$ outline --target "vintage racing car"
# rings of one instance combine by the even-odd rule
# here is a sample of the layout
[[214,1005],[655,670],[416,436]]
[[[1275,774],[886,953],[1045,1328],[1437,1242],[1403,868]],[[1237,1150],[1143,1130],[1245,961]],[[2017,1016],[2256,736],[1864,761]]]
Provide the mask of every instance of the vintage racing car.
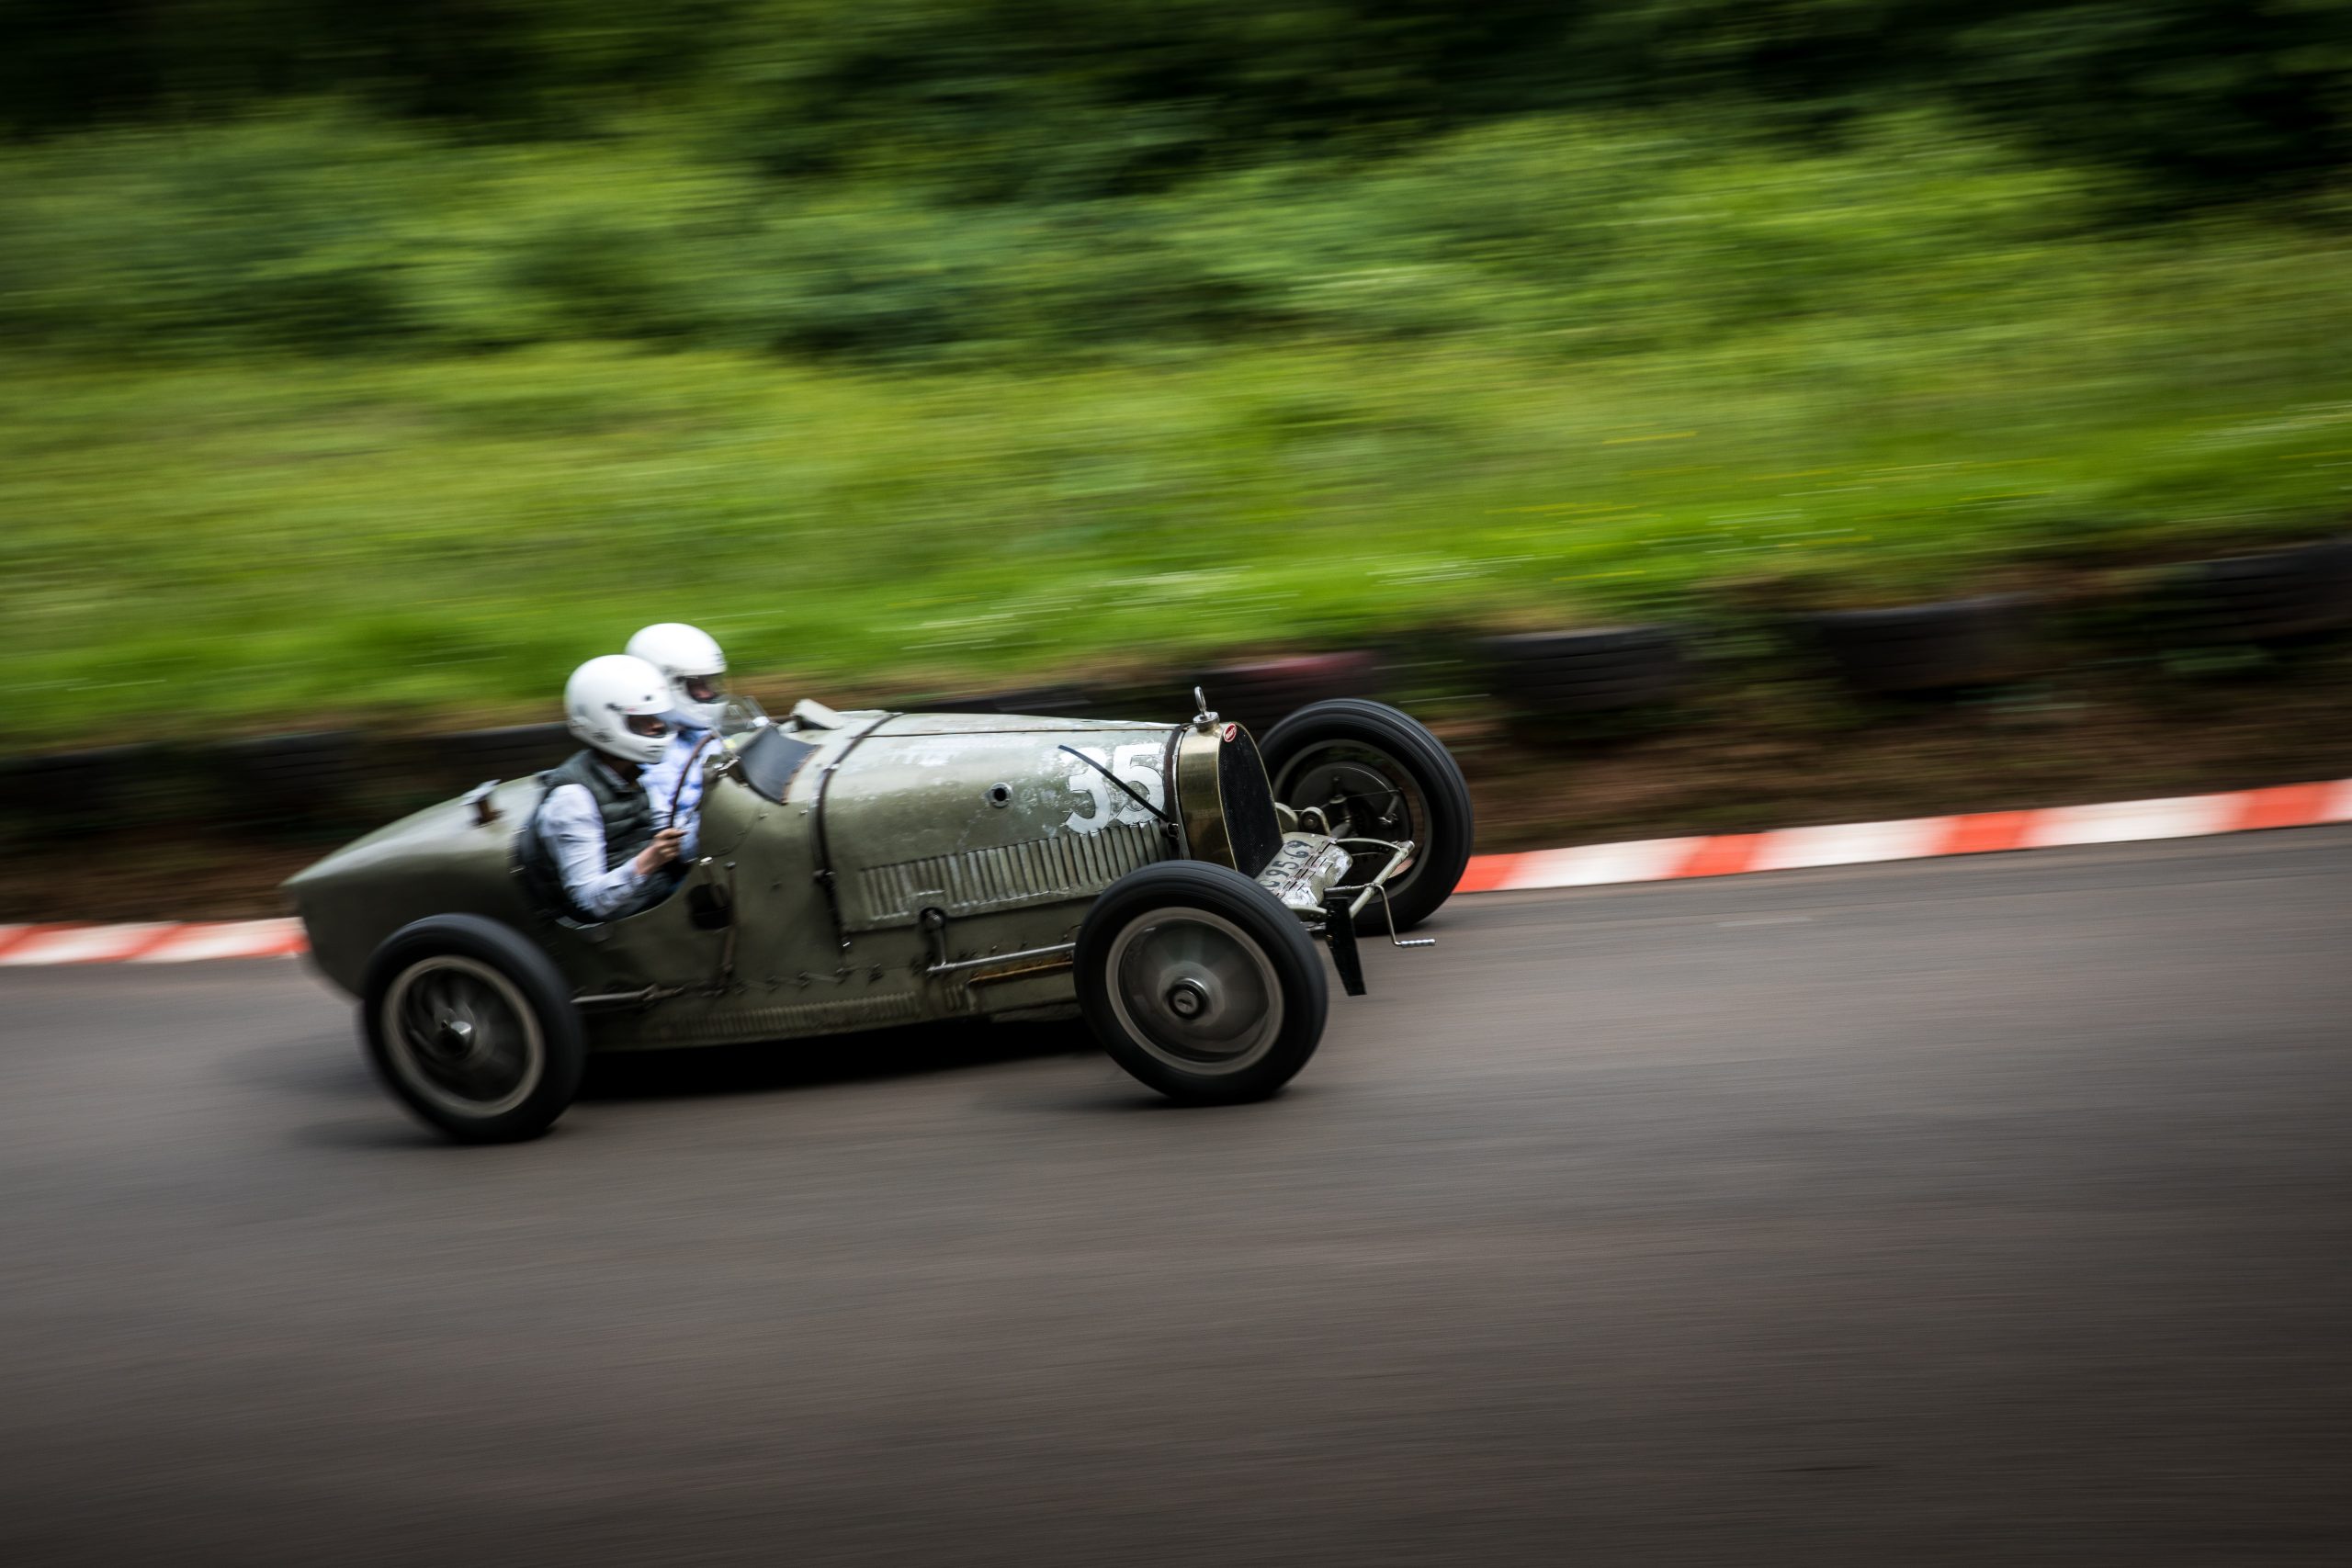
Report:
[[526,871],[515,845],[546,786],[538,777],[489,784],[358,840],[288,880],[318,969],[358,999],[366,1052],[390,1091],[426,1122],[464,1142],[530,1138],[551,1125],[577,1092],[586,1052],[786,1040],[944,1019],[1042,1017],[1077,1008],[1112,1056],[1143,1083],[1182,1101],[1239,1101],[1271,1095],[1307,1062],[1325,1027],[1328,982],[1312,938],[1320,937],[1349,995],[1364,991],[1358,931],[1400,939],[1448,897],[1466,866],[1471,806],[1456,764],[1430,732],[1395,708],[1352,698],[1310,705],[1271,728],[1262,753],[1247,730],[1207,711],[1182,724],[830,709],[804,702],[780,721],[742,705],[706,760],[699,850],[673,894],[643,913],[593,925],[568,916]]

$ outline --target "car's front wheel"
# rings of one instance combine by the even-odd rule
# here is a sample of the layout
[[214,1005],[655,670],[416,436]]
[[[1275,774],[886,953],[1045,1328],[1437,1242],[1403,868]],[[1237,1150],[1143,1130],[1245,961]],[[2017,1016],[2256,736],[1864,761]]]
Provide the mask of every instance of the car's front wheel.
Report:
[[[1407,931],[1425,919],[1449,897],[1468,865],[1475,827],[1471,801],[1460,770],[1446,749],[1430,732],[1400,710],[1369,700],[1338,699],[1307,705],[1280,721],[1261,741],[1261,752],[1275,800],[1298,810],[1317,807],[1347,824],[1349,837],[1393,841],[1411,839],[1415,852],[1385,886],[1396,930]],[[1351,879],[1373,874],[1386,852],[1360,848]]]
[[395,931],[372,956],[362,988],[362,1032],[369,1062],[392,1095],[418,1118],[458,1142],[480,1143],[517,1141],[539,1136],[561,1115],[578,1091],[585,1059],[584,1034],[560,971],[545,954],[512,928],[478,916],[450,915],[420,919]]
[[1259,884],[1231,869],[1204,862],[1174,861],[1140,867],[1112,885],[1091,909],[1076,943],[1076,985],[1084,1017],[1113,1059],[1140,1081],[1174,1100],[1195,1103],[1230,1103],[1263,1099],[1282,1088],[1306,1065],[1320,1041],[1329,1003],[1322,961],[1296,917]]

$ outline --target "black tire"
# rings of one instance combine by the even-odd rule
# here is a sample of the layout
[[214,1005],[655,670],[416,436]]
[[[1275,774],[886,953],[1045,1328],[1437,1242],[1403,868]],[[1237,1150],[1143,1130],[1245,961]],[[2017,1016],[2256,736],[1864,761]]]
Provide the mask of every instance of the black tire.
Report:
[[1378,694],[1384,675],[1379,656],[1365,649],[1289,656],[1246,663],[1226,665],[1196,672],[1182,695],[1186,700],[1195,686],[1203,691],[1210,706],[1227,719],[1241,723],[1255,734],[1295,709],[1318,701]]
[[978,705],[968,708],[955,708],[942,711],[966,711],[1030,716],[1059,716],[1082,714],[1095,706],[1091,695],[1081,688],[1072,685],[1023,689],[978,698]]
[[1672,626],[1646,626],[1568,632],[1516,634],[1482,639],[1477,649],[1490,685],[1518,715],[1535,717],[1609,711],[1669,701],[1688,681],[1689,668],[1681,630]]
[[1092,694],[1079,686],[1030,687],[998,693],[924,694],[910,705],[912,711],[964,715],[989,714],[1025,716],[1062,716],[1083,714],[1098,705]]
[[1514,711],[1538,716],[1610,711],[1666,702],[1675,695],[1681,682],[1678,674],[1650,675],[1615,679],[1570,680],[1566,678],[1527,682],[1506,685],[1498,682],[1498,693]]
[[2170,592],[2177,639],[2189,644],[2288,641],[2352,626],[2352,538],[2337,538],[2302,547],[2194,563],[2177,569]]
[[142,784],[168,773],[172,757],[158,748],[141,744],[33,755],[0,761],[0,810],[27,818],[43,829],[74,834],[120,829],[124,814],[140,822],[149,818],[141,798]]
[[[1353,832],[1369,837],[1412,837],[1417,853],[1388,888],[1396,930],[1409,930],[1428,918],[1450,897],[1466,867],[1475,831],[1473,807],[1460,770],[1443,745],[1422,726],[1395,707],[1363,699],[1340,699],[1311,705],[1280,721],[1260,744],[1276,801],[1295,807],[1322,804],[1335,769],[1357,769],[1364,780],[1385,779],[1394,795],[1375,808],[1392,810],[1393,831],[1356,821]],[[1360,855],[1354,870],[1366,874],[1374,869]]]
[[417,773],[452,790],[466,789],[489,778],[521,779],[560,764],[580,746],[562,723],[548,723],[461,731],[431,737],[409,750]]
[[1130,1076],[1173,1100],[1194,1104],[1237,1103],[1265,1099],[1284,1086],[1312,1056],[1325,1027],[1329,993],[1322,962],[1298,918],[1262,886],[1227,867],[1197,861],[1168,861],[1144,866],[1120,878],[1098,898],[1080,929],[1075,951],[1076,986],[1083,1017],[1106,1051]]
[[265,830],[297,829],[349,818],[368,782],[365,739],[354,731],[322,731],[228,740],[210,750],[209,759],[223,801],[220,817],[244,829]]
[[1670,662],[1678,659],[1682,635],[1679,627],[1663,624],[1573,630],[1506,634],[1481,638],[1477,646],[1482,655],[1501,664],[1555,667],[1623,666],[1643,664],[1664,652]]
[[1800,627],[1826,656],[1847,685],[1860,693],[1882,694],[1952,690],[2001,683],[2032,671],[2035,604],[2018,595],[1991,596],[1881,609],[1822,613],[1800,618]]
[[362,1034],[368,1060],[388,1090],[416,1117],[459,1143],[514,1142],[539,1136],[559,1118],[578,1092],[585,1058],[584,1033],[562,976],[551,960],[519,932],[496,921],[468,914],[418,919],[388,937],[369,961],[361,989]]

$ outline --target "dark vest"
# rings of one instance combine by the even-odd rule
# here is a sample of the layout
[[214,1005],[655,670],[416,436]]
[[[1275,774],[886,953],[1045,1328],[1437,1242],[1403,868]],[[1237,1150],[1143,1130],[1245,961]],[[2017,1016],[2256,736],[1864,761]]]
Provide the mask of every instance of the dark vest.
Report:
[[540,833],[540,816],[549,796],[564,784],[577,784],[587,789],[601,816],[605,845],[605,866],[608,871],[647,846],[654,831],[652,807],[636,780],[617,781],[593,751],[584,749],[561,765],[539,775],[547,789],[518,838],[517,858],[532,894],[546,907],[589,924],[597,920],[571,903],[555,857]]
[[653,810],[643,788],[634,777],[625,782],[616,778],[594,751],[583,749],[561,765],[543,774],[548,795],[565,784],[580,784],[588,790],[601,816],[605,843],[605,864],[608,871],[647,846],[654,836]]

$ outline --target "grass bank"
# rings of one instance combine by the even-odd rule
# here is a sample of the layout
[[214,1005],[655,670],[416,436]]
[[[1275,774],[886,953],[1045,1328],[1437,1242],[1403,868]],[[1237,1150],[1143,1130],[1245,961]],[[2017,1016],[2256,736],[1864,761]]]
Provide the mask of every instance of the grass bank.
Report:
[[109,139],[10,155],[0,208],[21,237],[1,267],[0,651],[16,675],[0,749],[49,749],[111,735],[544,716],[570,666],[657,617],[711,626],[743,667],[829,685],[948,684],[1388,633],[1429,623],[1564,624],[1699,612],[1764,580],[1806,598],[1860,602],[2006,581],[2052,560],[2120,560],[2340,525],[2352,449],[2352,246],[2326,213],[2211,216],[2153,229],[2095,219],[2096,187],[1915,123],[1814,153],[1557,118],[1494,127],[1362,168],[1242,170],[1171,193],[1068,208],[957,209],[895,190],[762,186],[648,147],[474,150],[305,124]]

